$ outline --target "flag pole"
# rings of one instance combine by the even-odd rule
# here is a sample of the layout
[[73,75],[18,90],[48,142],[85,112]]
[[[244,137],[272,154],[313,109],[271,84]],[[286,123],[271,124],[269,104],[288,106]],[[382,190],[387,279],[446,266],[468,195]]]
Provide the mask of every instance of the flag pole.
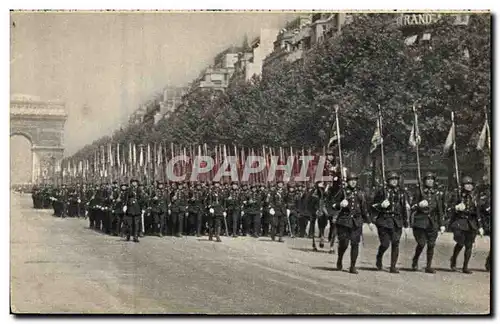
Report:
[[[385,164],[384,149],[383,126],[382,128],[382,116],[380,104],[378,104],[378,110],[379,130],[381,141],[381,146],[380,144],[381,152],[381,159],[382,171],[383,187],[385,188],[386,184]],[[385,189],[384,190],[384,196],[385,194]]]
[[459,195],[461,193],[460,186],[459,174],[458,163],[456,145],[456,128],[454,118],[454,113],[452,110],[451,115],[452,124],[453,134],[453,150],[454,158],[455,174],[457,185],[457,189],[458,187]]
[[343,162],[341,144],[341,135],[340,130],[338,113],[339,107],[338,105],[335,105],[335,111],[336,127],[336,131],[338,139],[339,162],[340,166],[341,180],[341,187],[343,191],[344,189],[344,173]]
[[421,169],[419,153],[419,137],[420,135],[418,125],[418,117],[416,109],[416,100],[413,105],[414,121],[414,132],[413,136],[415,141],[416,156],[417,162],[417,175],[418,179],[417,179],[421,196],[423,197],[422,179],[421,173]]

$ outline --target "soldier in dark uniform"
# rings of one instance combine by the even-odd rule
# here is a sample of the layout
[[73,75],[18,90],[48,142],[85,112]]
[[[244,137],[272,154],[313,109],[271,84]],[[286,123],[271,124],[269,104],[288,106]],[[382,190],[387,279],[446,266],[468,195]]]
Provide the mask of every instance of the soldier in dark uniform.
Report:
[[163,183],[158,183],[157,188],[155,192],[151,203],[152,207],[151,212],[152,210],[153,228],[153,233],[160,237],[164,236],[163,235],[163,228],[165,221],[165,217],[167,213],[168,209],[168,196]]
[[117,185],[117,183],[113,183],[111,194],[111,203],[110,210],[111,216],[110,231],[113,236],[118,236],[120,232],[120,224],[119,226],[120,219],[120,215],[122,212],[123,207],[120,195],[121,195],[121,189]]
[[213,239],[214,234],[217,242],[221,242],[220,234],[221,232],[221,223],[225,214],[226,214],[224,203],[224,192],[219,183],[214,181],[213,186],[209,191],[207,197],[207,206],[209,210],[209,240]]
[[67,210],[68,206],[68,196],[69,196],[67,187],[64,183],[61,187],[61,189],[58,194],[57,198],[57,202],[59,206],[60,213],[60,217],[65,218],[68,214]]
[[289,231],[290,231],[289,235],[293,238],[295,237],[297,221],[298,217],[298,210],[300,198],[300,192],[295,191],[295,185],[292,183],[288,183],[288,191],[285,198],[286,202],[287,210],[287,215],[289,227]]
[[244,192],[242,196],[243,202],[243,209],[242,207],[244,213],[243,217],[245,221],[244,228],[245,233],[252,231],[251,232],[252,237],[257,238],[259,237],[261,226],[260,222],[262,210],[263,198],[262,194],[258,190],[257,184],[252,184],[250,191]]
[[337,265],[337,270],[342,270],[343,266],[342,262],[344,254],[350,242],[351,246],[350,265],[349,272],[357,275],[356,263],[359,251],[359,245],[362,235],[363,221],[372,226],[368,210],[366,199],[364,192],[357,187],[358,176],[351,172],[347,177],[347,186],[336,198],[333,208],[340,210],[336,222],[336,226],[339,243]]
[[125,201],[128,187],[127,184],[121,184],[119,190],[114,191],[113,196],[114,204],[113,208],[114,222],[113,227],[115,236],[122,236],[122,225],[124,222],[124,215],[123,208],[126,202]]
[[385,252],[391,245],[391,260],[390,273],[400,273],[396,266],[399,255],[399,244],[402,233],[402,229],[408,227],[409,219],[409,206],[406,194],[399,186],[399,175],[395,172],[391,172],[387,178],[387,188],[380,190],[375,194],[374,201],[374,205],[377,210],[377,216],[376,223],[380,243],[376,259],[376,266],[378,270],[382,270],[382,260]]
[[98,185],[95,185],[95,186],[91,192],[91,197],[88,202],[89,206],[89,228],[93,229],[97,229],[96,224],[97,215],[99,211],[101,202],[101,198],[99,193],[99,189]]
[[141,207],[141,201],[142,197],[138,187],[139,184],[137,180],[133,179],[126,195],[125,199],[126,203],[123,210],[125,214],[125,220],[127,228],[126,237],[127,241],[129,241],[132,234],[134,242],[139,242],[139,231],[141,218],[141,214],[145,212],[142,205]]
[[432,266],[432,261],[434,253],[434,249],[438,234],[438,231],[444,232],[445,228],[444,223],[444,209],[442,193],[434,187],[436,177],[432,172],[428,172],[423,178],[424,188],[416,193],[413,202],[414,209],[415,209],[412,223],[413,233],[417,244],[412,264],[412,270],[418,271],[418,260],[426,244],[427,244],[427,264],[425,272],[430,273],[436,273]]
[[312,209],[311,214],[312,214],[310,226],[310,232],[312,237],[315,232],[316,218],[318,221],[319,235],[320,241],[319,245],[322,249],[324,246],[324,233],[326,226],[328,222],[329,214],[329,210],[327,209],[327,205],[331,205],[330,201],[329,193],[327,189],[322,181],[318,181],[315,188],[309,198],[310,199],[309,204]]
[[[481,204],[480,211],[482,216],[485,235],[491,235],[491,189],[488,185],[484,185],[481,195],[480,200],[480,206]],[[491,262],[490,251],[486,259],[485,265],[485,269],[490,272]],[[491,238],[490,241],[491,243]]]
[[240,194],[238,184],[239,183],[233,182],[230,188],[225,188],[226,194],[225,193],[226,199],[226,207],[227,217],[226,215],[228,226],[228,235],[232,235],[232,237],[237,237],[239,233],[239,228],[241,215],[240,206],[241,202],[240,201]]
[[287,207],[285,199],[286,197],[286,193],[284,189],[284,183],[281,181],[279,181],[276,190],[271,191],[269,198],[269,213],[271,216],[271,238],[274,242],[276,234],[278,234],[278,241],[283,242],[283,236],[285,224],[285,218],[287,214]]
[[261,219],[261,223],[262,229],[259,235],[263,236],[267,236],[269,233],[270,222],[270,218],[268,204],[268,197],[270,196],[268,188],[265,184],[261,183],[258,190],[262,196],[262,207],[263,207]]
[[471,177],[466,176],[462,178],[461,192],[457,192],[451,199],[451,205],[452,213],[450,221],[450,228],[453,232],[456,244],[453,253],[450,266],[453,271],[456,271],[456,263],[458,255],[465,245],[463,269],[464,273],[469,274],[473,272],[469,270],[468,266],[472,253],[473,244],[478,233],[482,236],[484,233],[480,210],[480,206],[478,197],[474,191],[474,184]]
[[171,195],[172,196],[171,200],[172,204],[171,210],[172,224],[172,234],[178,237],[182,237],[184,221],[184,217],[188,210],[188,200],[187,193],[183,187],[182,183],[177,184],[177,189],[174,190]]
[[112,220],[113,198],[113,193],[111,187],[107,183],[103,191],[102,212],[102,231],[107,234],[111,234],[112,232]]

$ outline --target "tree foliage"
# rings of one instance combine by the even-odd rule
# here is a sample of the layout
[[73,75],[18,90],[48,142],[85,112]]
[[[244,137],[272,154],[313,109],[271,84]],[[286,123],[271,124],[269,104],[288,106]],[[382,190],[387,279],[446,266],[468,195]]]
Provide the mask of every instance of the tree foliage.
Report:
[[379,104],[383,113],[385,142],[388,150],[399,150],[406,147],[413,119],[411,107],[416,102],[420,116],[419,123],[424,153],[433,154],[440,152],[450,125],[450,111],[456,111],[457,143],[464,153],[472,151],[484,119],[484,108],[490,105],[491,62],[490,52],[491,16],[473,13],[467,26],[453,24],[453,17],[446,16],[430,29],[431,40],[408,46],[404,42],[404,35],[393,14],[358,14],[351,23],[343,27],[342,32],[306,51],[302,59],[291,63],[285,60],[267,68],[261,78],[255,77],[248,82],[238,79],[233,80],[224,92],[212,90],[190,92],[176,111],[153,127],[132,125],[115,133],[112,137],[101,138],[78,152],[77,157],[89,156],[95,148],[110,141],[126,144],[131,141],[138,143],[163,141],[181,144],[234,144],[247,147],[273,146],[322,147],[333,133],[334,105],[339,104],[343,146],[346,150],[368,153]]

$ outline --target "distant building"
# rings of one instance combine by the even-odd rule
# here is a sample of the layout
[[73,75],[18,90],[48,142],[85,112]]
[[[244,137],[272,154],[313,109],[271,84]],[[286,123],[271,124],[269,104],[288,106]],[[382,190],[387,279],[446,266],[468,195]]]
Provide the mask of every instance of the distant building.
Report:
[[236,67],[237,72],[242,72],[246,81],[248,81],[254,76],[261,76],[264,60],[274,49],[274,42],[279,31],[278,29],[261,29],[259,37],[255,38],[249,45],[248,51],[241,53],[238,61]]
[[146,112],[146,111],[145,107],[141,105],[138,109],[131,114],[129,118],[129,124],[139,124],[143,122],[144,116]]
[[286,25],[278,34],[275,41],[273,50],[265,59],[263,64],[264,69],[272,65],[276,62],[285,60],[289,62],[293,62],[302,59],[304,55],[316,45],[338,34],[341,30],[342,26],[350,21],[351,16],[344,13],[319,13],[311,14],[301,15]]
[[214,64],[205,70],[200,74],[199,78],[194,81],[193,88],[195,90],[211,89],[220,90],[227,88],[230,79],[235,71],[235,66],[238,61],[239,55],[243,49],[232,46],[217,55],[214,59]]

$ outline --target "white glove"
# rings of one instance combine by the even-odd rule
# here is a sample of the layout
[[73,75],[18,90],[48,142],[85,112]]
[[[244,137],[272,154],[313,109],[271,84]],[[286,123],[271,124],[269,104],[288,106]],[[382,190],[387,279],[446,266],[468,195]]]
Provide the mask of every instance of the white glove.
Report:
[[479,233],[481,237],[484,235],[484,229],[483,228],[479,228]]
[[248,201],[243,201],[243,204],[246,204],[247,202]]
[[168,214],[170,215],[171,214],[171,210],[169,208],[168,210]]
[[269,211],[269,212],[271,215],[275,215],[275,211],[272,207]]
[[347,207],[349,204],[347,200],[345,199],[341,201],[340,206],[343,208]]
[[145,210],[142,210],[141,213],[141,215],[144,215],[145,214]]
[[209,211],[212,215],[214,213],[214,209],[212,208],[210,208]]
[[445,231],[445,226],[441,226],[440,229],[441,234],[443,234]]
[[245,212],[244,214],[244,211],[241,211],[241,216],[244,216]]
[[487,209],[486,207],[486,212],[490,212],[491,208],[492,207],[488,207]]
[[288,217],[290,214],[290,210],[288,209],[286,211]]
[[227,214],[224,210],[223,215],[225,218],[227,215]]
[[373,223],[369,223],[368,225],[371,232],[372,231],[373,232],[375,228],[375,225]]
[[464,211],[465,209],[465,205],[462,203],[461,203],[457,205],[456,204],[455,209],[458,211]]
[[81,203],[81,200],[79,199],[76,201],[79,203]]
[[381,203],[381,207],[384,208],[384,209],[389,207],[390,205],[390,203],[387,199],[385,200]]
[[428,207],[428,202],[427,200],[423,200],[419,202],[419,206],[420,208],[424,208]]
[[123,211],[125,214],[127,210],[127,206],[125,206],[127,205],[123,206]]

